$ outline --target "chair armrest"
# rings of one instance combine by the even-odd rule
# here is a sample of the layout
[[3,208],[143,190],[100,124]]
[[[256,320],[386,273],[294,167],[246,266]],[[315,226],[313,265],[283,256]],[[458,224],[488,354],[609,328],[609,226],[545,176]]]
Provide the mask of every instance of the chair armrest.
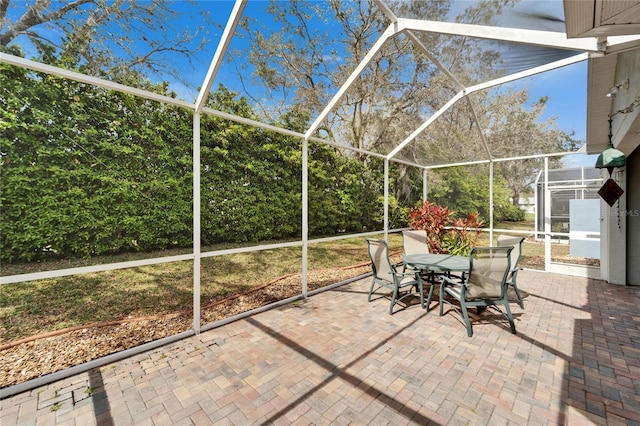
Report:
[[467,284],[466,282],[455,281],[448,277],[442,277],[440,284],[440,298],[444,297],[445,293],[447,292],[446,287],[447,285],[452,286],[460,286],[460,297],[464,300],[466,296]]
[[510,269],[510,270],[508,274],[508,279],[510,280],[517,275],[519,271],[523,270],[523,268],[521,267],[517,267]]
[[418,273],[416,271],[410,272],[397,272],[396,270],[395,275],[402,276],[414,276]]

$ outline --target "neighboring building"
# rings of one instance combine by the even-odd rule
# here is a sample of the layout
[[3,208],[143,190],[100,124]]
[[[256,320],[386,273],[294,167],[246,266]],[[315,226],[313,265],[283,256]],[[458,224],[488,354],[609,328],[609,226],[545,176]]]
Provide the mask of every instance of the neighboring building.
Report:
[[535,197],[533,196],[520,196],[518,203],[518,207],[526,213],[531,214],[535,213]]

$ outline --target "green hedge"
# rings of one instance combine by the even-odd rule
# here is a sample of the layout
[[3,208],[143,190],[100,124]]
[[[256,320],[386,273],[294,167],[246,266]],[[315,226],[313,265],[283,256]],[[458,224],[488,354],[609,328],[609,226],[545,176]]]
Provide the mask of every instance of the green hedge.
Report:
[[[145,251],[192,246],[192,117],[190,111],[6,65],[0,65],[0,151],[1,159],[0,226],[1,260],[8,263],[63,258],[74,258],[135,251]],[[301,140],[207,116],[203,116],[201,122],[201,151],[202,243],[247,242],[286,238],[300,238],[301,231]],[[382,173],[327,146],[311,143],[309,158],[309,232],[315,236],[380,228]],[[211,107],[251,117],[252,113],[243,100],[221,87],[212,97]],[[168,95],[166,86],[139,82],[143,88]]]

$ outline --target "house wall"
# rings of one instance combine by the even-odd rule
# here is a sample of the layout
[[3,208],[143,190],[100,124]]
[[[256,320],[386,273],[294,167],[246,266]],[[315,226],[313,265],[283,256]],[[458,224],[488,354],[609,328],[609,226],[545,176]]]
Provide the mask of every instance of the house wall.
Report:
[[[627,248],[626,227],[627,217],[625,213],[628,192],[627,181],[628,174],[625,167],[624,169],[614,169],[612,177],[621,188],[625,191],[616,203],[611,207],[605,202],[601,200],[601,216],[602,220],[601,231],[601,265],[600,270],[601,274],[601,278],[612,284],[626,285],[627,255]],[[608,172],[603,168],[602,173],[605,182],[609,177]]]
[[519,200],[518,207],[526,213],[530,213],[531,214],[535,213],[535,197],[529,197],[521,196]]
[[[616,83],[627,81],[626,87],[621,87],[620,91],[613,101],[612,109],[612,113],[618,111],[628,108],[640,95],[640,49],[636,49],[631,51],[619,54],[616,66],[616,75],[615,79]],[[629,156],[638,145],[638,134],[640,123],[640,108],[636,107],[631,111],[624,113],[620,113],[613,116],[613,141],[615,146]]]
[[[605,202],[601,203],[602,222],[601,231],[601,277],[612,284],[633,285],[640,285],[640,216],[635,216],[635,212],[640,215],[640,156],[639,152],[640,138],[640,110],[637,106],[630,111],[622,112],[634,104],[640,95],[640,48],[618,54],[614,82],[629,81],[614,99],[611,112],[613,116],[613,145],[625,153],[627,159],[625,168],[614,170],[613,177],[625,192],[616,204],[610,208]],[[603,177],[608,178],[608,173],[603,170]]]
[[[626,280],[628,285],[640,285],[640,189],[627,191],[627,209],[626,213],[627,227],[627,234],[626,238],[627,242],[627,272]],[[627,169],[627,183],[629,188],[640,188],[640,148],[636,148],[634,152],[627,158],[626,171]]]

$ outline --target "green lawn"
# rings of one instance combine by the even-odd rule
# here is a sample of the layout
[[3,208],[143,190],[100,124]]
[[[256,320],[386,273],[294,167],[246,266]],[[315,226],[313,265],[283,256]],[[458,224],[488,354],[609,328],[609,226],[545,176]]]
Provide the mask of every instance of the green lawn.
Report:
[[[191,260],[170,263],[3,285],[0,294],[0,344],[36,334],[90,323],[117,320],[190,310],[193,304],[193,281]],[[202,259],[201,289],[201,303],[205,305],[261,286],[285,275],[300,273],[302,254],[301,246],[205,258]],[[309,244],[308,258],[310,271],[342,268],[369,262],[364,236],[336,241]],[[2,274],[6,275],[87,265],[90,261],[80,260],[40,264],[3,266]],[[389,246],[393,262],[401,261],[402,235],[398,233],[389,235]],[[544,255],[544,244],[527,240],[522,251],[524,258]],[[134,259],[136,255],[124,255],[105,259],[92,259],[91,262],[109,263]],[[181,253],[176,251],[151,253],[145,256],[168,256]],[[488,245],[488,233],[482,233],[477,245]],[[521,224],[504,224],[503,228],[512,225],[516,228],[534,229]],[[566,246],[553,249],[557,251],[568,250]],[[354,276],[362,272],[353,272]]]
[[[0,294],[0,344],[36,334],[91,323],[154,315],[192,309],[193,302],[193,278],[191,261],[169,263],[3,285]],[[289,274],[299,274],[301,270],[302,247],[293,247],[213,257],[202,258],[201,291],[201,301],[203,305],[217,301],[234,294],[242,293]],[[339,268],[365,263],[369,261],[364,237],[360,237],[324,243],[310,244],[308,254],[309,270]],[[53,264],[20,265],[2,269],[3,275],[36,271],[40,269],[58,269],[62,267],[85,266],[87,261],[57,262]],[[400,252],[402,243],[400,235],[392,235],[390,239],[390,250]],[[131,256],[118,256],[117,261],[131,260]],[[155,256],[169,256],[176,252],[155,253]],[[115,262],[114,258],[92,260],[92,261]]]

